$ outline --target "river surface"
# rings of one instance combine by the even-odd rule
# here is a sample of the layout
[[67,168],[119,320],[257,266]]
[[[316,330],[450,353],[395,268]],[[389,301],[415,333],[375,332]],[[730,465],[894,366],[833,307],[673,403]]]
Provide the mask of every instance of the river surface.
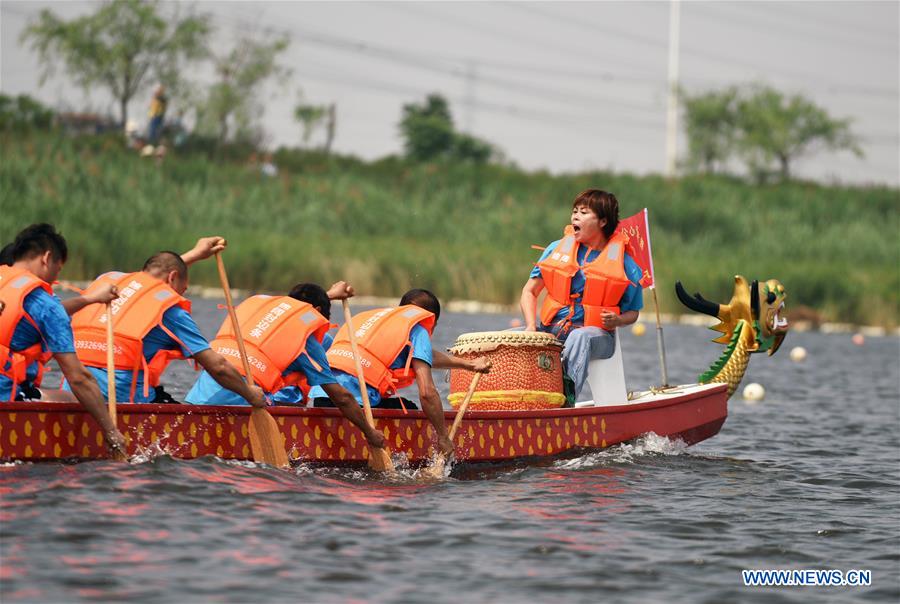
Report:
[[[407,471],[390,480],[361,470],[296,467],[290,472],[209,457],[188,461],[162,457],[123,464],[109,462],[10,464],[0,467],[0,600],[4,602],[427,602],[460,604],[474,602],[897,602],[900,598],[900,339],[870,337],[859,347],[846,335],[791,333],[776,356],[754,355],[744,383],[759,382],[768,390],[764,402],[749,404],[736,395],[729,403],[729,418],[718,436],[690,448],[655,436],[573,459],[550,459],[533,465],[458,465],[442,483],[423,483]],[[870,569],[871,587],[744,587],[741,569]],[[718,356],[722,348],[707,341],[715,334],[699,327],[666,326],[670,382],[689,383]],[[641,337],[623,333],[627,382],[632,390],[660,383],[654,330]],[[436,345],[448,347],[459,333],[507,328],[512,316],[444,314],[435,335]],[[213,301],[197,300],[194,311],[205,334],[212,336],[225,315]],[[195,377],[184,365],[169,372],[169,391],[183,396]],[[810,354],[803,364],[790,361],[788,351],[799,344]]]

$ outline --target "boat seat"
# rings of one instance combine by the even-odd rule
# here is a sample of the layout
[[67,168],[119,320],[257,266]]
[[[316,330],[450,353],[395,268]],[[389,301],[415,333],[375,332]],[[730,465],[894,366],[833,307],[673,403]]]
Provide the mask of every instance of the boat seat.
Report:
[[628,400],[624,374],[624,369],[621,348],[621,334],[617,333],[615,339],[615,347],[613,355],[607,359],[597,359],[589,361],[587,382],[591,390],[593,401],[589,401],[584,404],[578,402],[577,406],[592,406],[619,404],[626,404]]

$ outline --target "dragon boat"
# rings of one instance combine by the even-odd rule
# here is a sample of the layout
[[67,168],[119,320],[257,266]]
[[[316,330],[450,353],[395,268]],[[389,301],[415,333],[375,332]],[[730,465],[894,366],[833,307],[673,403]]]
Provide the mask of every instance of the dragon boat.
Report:
[[[640,392],[626,392],[620,340],[611,359],[591,361],[588,379],[594,399],[566,406],[559,356],[560,344],[550,335],[520,332],[486,332],[462,335],[451,350],[460,356],[488,354],[493,360],[492,372],[481,378],[455,439],[457,458],[467,462],[501,462],[606,448],[651,433],[693,444],[717,435],[727,417],[727,402],[743,377],[752,352],[776,352],[789,327],[780,315],[784,305],[784,287],[774,279],[761,284],[736,276],[734,295],[728,304],[714,304],[697,295],[689,297],[679,283],[676,288],[680,300],[694,310],[717,316],[721,322],[713,328],[723,335],[713,341],[726,345],[723,355],[693,384],[655,388]],[[249,407],[176,404],[118,404],[117,425],[128,441],[128,455],[167,455],[187,459],[210,455],[224,459],[250,460]],[[0,403],[0,459],[30,461],[103,459],[107,456],[100,428],[78,402],[64,402],[61,395],[46,393],[51,400]],[[331,464],[365,464],[369,450],[360,432],[335,409],[270,406],[292,461]],[[434,432],[422,411],[373,410],[376,425],[385,435],[393,457],[403,456],[412,464],[426,462],[433,454]],[[467,372],[451,371],[451,405],[458,406],[473,376]],[[448,423],[456,412],[446,411]]]

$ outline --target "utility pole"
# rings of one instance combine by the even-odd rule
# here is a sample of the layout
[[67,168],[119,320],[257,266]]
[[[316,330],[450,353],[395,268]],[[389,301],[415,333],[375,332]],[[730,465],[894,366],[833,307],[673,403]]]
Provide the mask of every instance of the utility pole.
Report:
[[680,20],[680,0],[670,0],[670,7],[668,73],[667,131],[666,138],[666,158],[665,173],[666,177],[671,178],[675,176],[676,169],[678,118],[678,83]]

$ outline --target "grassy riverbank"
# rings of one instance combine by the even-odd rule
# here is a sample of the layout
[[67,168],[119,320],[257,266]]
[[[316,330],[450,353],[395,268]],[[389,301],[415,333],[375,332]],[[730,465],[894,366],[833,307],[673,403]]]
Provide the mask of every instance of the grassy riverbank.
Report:
[[[727,178],[691,177],[675,181],[602,172],[557,176],[496,166],[408,165],[395,159],[372,163],[289,152],[275,156],[282,173],[270,179],[240,162],[211,161],[202,155],[170,156],[160,166],[124,151],[112,140],[63,138],[45,133],[24,138],[0,135],[0,241],[7,242],[19,228],[37,220],[57,223],[72,247],[64,276],[82,280],[110,268],[135,269],[156,249],[188,249],[200,234],[222,234],[230,240],[226,260],[233,286],[279,291],[300,280],[328,282],[345,277],[363,293],[394,297],[413,285],[432,288],[442,297],[512,303],[517,296],[538,253],[528,246],[555,240],[568,218],[571,201],[578,192],[593,185],[617,193],[625,216],[649,206],[652,240],[662,311],[681,311],[671,289],[675,279],[712,300],[725,301],[731,294],[731,277],[738,272],[750,278],[778,278],[787,286],[789,307],[810,307],[825,320],[896,326],[900,286],[899,191],[882,187],[827,187],[802,182],[756,188]],[[192,282],[214,284],[217,280],[213,263],[203,263],[192,274]]]

